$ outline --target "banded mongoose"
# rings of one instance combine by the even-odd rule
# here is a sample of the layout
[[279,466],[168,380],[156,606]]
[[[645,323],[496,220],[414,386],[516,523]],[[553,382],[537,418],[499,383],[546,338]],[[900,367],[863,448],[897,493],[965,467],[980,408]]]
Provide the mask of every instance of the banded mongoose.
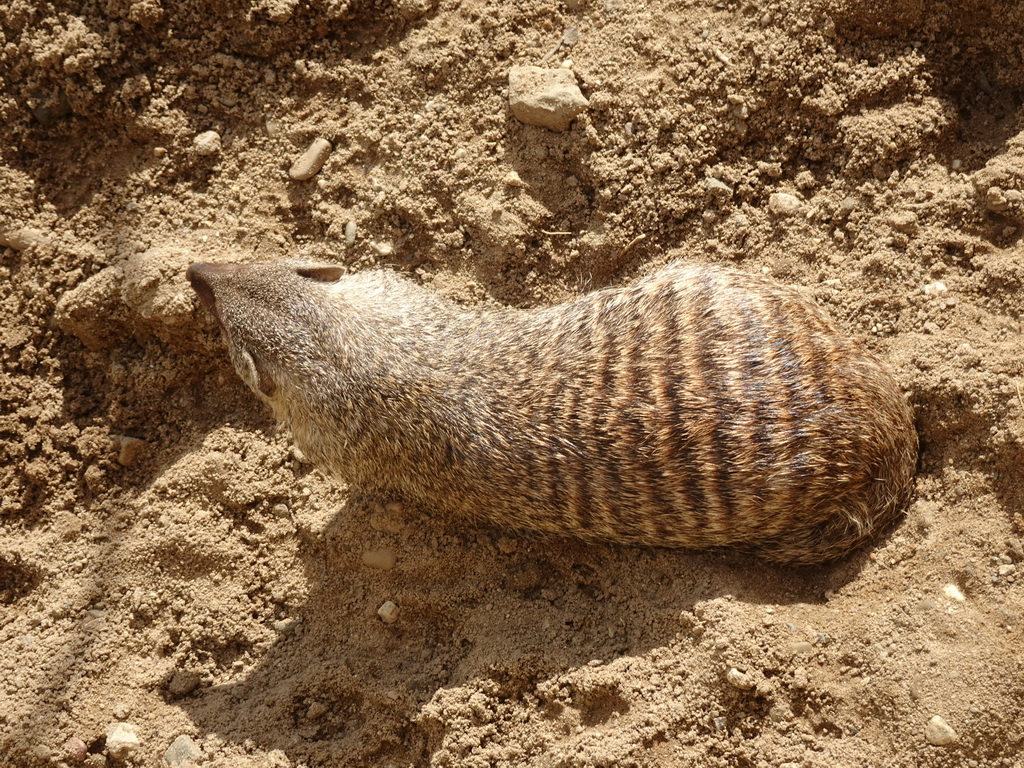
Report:
[[216,317],[238,374],[291,430],[301,452],[357,487],[504,526],[619,543],[689,548],[738,547],[780,563],[816,563],[844,555],[895,521],[911,495],[918,445],[911,410],[895,381],[877,358],[835,328],[813,301],[764,277],[714,265],[675,264],[626,286],[595,291],[568,303],[529,310],[464,308],[386,270],[347,274],[338,266],[290,262],[271,264],[192,264],[186,273],[202,304]]

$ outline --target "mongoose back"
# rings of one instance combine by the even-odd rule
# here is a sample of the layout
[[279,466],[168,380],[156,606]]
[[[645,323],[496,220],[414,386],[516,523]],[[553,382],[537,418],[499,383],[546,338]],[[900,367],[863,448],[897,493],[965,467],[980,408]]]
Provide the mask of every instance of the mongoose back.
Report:
[[897,384],[873,354],[840,333],[809,299],[766,278],[712,265],[673,265],[625,287],[598,290],[568,303],[530,310],[475,310],[461,307],[389,272],[373,271],[347,275],[336,266],[299,263],[237,265],[196,263],[186,273],[202,304],[217,318],[237,372],[292,430],[297,446],[314,461],[356,486],[510,527],[621,543],[692,548],[736,546],[777,562],[815,563],[841,556],[896,520],[911,495],[918,445],[910,409]]

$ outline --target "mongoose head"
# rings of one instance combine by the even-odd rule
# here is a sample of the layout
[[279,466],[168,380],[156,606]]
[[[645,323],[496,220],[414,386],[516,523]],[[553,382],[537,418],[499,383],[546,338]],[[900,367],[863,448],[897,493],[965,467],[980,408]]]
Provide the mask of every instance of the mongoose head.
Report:
[[332,319],[330,292],[345,273],[337,266],[302,263],[256,264],[194,263],[187,269],[186,276],[202,304],[215,318],[227,343],[231,360],[239,376],[262,399],[272,406],[279,419],[288,421],[291,397],[294,392],[309,391],[311,382],[303,379],[323,367],[316,363],[338,331],[337,319]]

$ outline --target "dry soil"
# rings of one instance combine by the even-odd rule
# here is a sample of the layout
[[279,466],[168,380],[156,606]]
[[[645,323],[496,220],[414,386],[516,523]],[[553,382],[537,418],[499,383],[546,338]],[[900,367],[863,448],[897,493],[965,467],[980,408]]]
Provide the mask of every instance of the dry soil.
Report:
[[[1024,350],[1024,3],[977,0],[784,0],[780,2],[657,0],[7,0],[0,7],[0,756],[6,766],[161,766],[173,740],[201,766],[541,766],[854,767],[1024,767]],[[465,304],[536,306],[645,273],[672,259],[727,262],[806,288],[844,328],[889,361],[914,407],[922,444],[916,500],[892,535],[834,565],[801,569],[770,567],[748,556],[595,546],[474,527],[389,499],[364,498],[306,466],[229,365],[221,339],[183,281],[190,260],[268,260],[299,256],[359,268],[386,265]],[[509,112],[508,71],[515,64],[571,68],[589,105],[564,133],[522,124]],[[333,144],[325,166],[308,181],[292,181],[287,170],[316,137]],[[376,612],[389,599],[399,608],[388,625]]]

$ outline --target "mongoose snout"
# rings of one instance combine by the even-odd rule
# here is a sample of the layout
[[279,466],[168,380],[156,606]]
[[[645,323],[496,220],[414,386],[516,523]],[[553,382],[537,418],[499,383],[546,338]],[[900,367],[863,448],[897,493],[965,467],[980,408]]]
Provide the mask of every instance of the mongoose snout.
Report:
[[630,285],[593,292],[568,303],[529,310],[467,310],[387,271],[347,274],[332,264],[281,263],[244,265],[193,264],[186,273],[202,304],[216,316],[238,373],[292,430],[297,446],[314,461],[364,490],[393,494],[479,521],[554,534],[652,546],[743,548],[777,562],[812,563],[840,557],[896,521],[911,495],[918,445],[910,408],[893,378],[877,358],[838,330],[811,300],[766,278],[714,265],[673,265]]

